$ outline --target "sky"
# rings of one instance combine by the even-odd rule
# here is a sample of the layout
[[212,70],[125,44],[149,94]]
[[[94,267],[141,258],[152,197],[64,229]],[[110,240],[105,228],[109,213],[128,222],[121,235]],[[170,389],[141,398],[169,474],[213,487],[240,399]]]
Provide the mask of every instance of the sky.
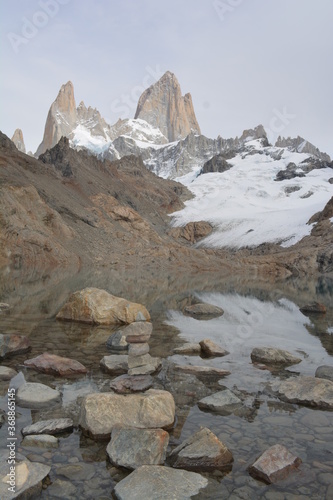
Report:
[[168,70],[176,75],[183,93],[191,93],[198,122],[204,135],[214,138],[220,135],[225,138],[240,136],[243,130],[263,124],[272,142],[279,136],[302,136],[333,157],[333,39],[332,34],[333,4],[331,0],[170,0],[0,0],[1,58],[2,73],[0,83],[0,129],[11,138],[16,128],[22,128],[27,149],[35,152],[42,139],[47,113],[62,84],[69,80],[73,81],[77,106],[82,99],[87,106],[96,107],[108,123],[113,124],[120,118],[134,117],[137,101],[143,90],[155,82]]

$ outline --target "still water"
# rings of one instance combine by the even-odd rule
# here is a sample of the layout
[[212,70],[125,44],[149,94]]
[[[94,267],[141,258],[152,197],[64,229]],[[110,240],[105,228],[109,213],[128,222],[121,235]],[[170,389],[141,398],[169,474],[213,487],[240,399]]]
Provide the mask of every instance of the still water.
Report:
[[[39,420],[60,417],[71,417],[77,425],[81,398],[90,392],[109,391],[111,376],[100,371],[99,362],[103,356],[110,354],[105,344],[113,329],[86,325],[56,322],[54,315],[72,291],[88,286],[98,286],[146,305],[150,311],[154,328],[150,343],[150,354],[164,358],[163,369],[154,378],[154,387],[166,389],[173,393],[177,408],[177,419],[170,435],[171,448],[204,426],[213,431],[234,454],[233,470],[226,474],[208,474],[209,486],[196,498],[209,499],[256,499],[277,500],[299,498],[318,499],[333,498],[333,413],[281,402],[270,390],[271,382],[300,374],[313,376],[318,365],[333,365],[333,283],[291,283],[275,286],[244,283],[240,280],[224,283],[179,281],[165,278],[163,284],[141,283],[136,280],[118,282],[102,277],[81,276],[40,287],[32,280],[28,287],[17,286],[13,289],[2,288],[1,300],[12,304],[10,313],[0,315],[0,332],[28,335],[32,348],[31,352],[2,361],[1,365],[15,368],[27,381],[44,383],[62,392],[62,404],[45,410],[30,410],[17,407],[17,425],[18,451],[31,460],[51,465],[50,479],[40,498],[111,499],[113,486],[129,473],[125,470],[114,467],[106,457],[107,442],[94,441],[83,436],[77,426],[73,433],[61,435],[58,448],[50,449],[22,447],[20,429]],[[246,469],[266,448],[279,442],[303,460],[299,470],[275,485],[267,485],[252,478]],[[43,375],[24,368],[23,362],[46,351],[78,360],[88,368],[88,375],[70,379]],[[286,349],[303,360],[300,364],[276,372],[253,366],[250,356],[252,349],[261,345]],[[223,388],[231,389],[243,400],[243,411],[223,416],[199,410],[197,403],[200,399]],[[208,337],[231,353],[223,358],[204,359],[198,356],[182,356],[173,354],[174,348],[189,342],[197,342]],[[173,371],[173,364],[187,364],[213,366],[229,370],[232,374],[222,379],[199,378]],[[183,308],[194,301],[202,301],[222,307],[226,313],[219,318],[202,321],[183,315]],[[325,303],[329,311],[324,315],[308,317],[300,313],[299,306],[315,300]],[[6,410],[8,383],[0,382],[0,408]],[[0,430],[1,443],[5,442],[7,430],[5,423]]]

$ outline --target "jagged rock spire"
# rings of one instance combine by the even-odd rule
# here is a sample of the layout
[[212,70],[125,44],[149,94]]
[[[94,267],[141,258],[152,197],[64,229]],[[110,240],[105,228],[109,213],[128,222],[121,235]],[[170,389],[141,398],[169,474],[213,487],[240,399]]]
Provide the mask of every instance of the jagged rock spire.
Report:
[[158,81],[143,92],[138,102],[135,119],[139,118],[144,120],[153,126],[160,129],[163,135],[167,137],[169,141],[174,141],[185,137],[192,131],[199,134],[201,133],[194,111],[191,95],[189,93],[182,97],[180,85],[174,74],[168,71]]

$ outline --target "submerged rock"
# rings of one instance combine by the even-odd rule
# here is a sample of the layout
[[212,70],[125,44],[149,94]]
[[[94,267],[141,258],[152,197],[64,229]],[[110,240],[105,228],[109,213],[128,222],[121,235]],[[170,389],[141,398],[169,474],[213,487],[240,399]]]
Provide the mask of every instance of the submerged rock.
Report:
[[279,385],[277,393],[279,398],[284,401],[291,403],[297,403],[302,405],[325,409],[333,409],[333,381],[320,378],[305,376],[299,376],[301,377],[290,378]]
[[127,351],[128,349],[128,344],[126,340],[126,337],[121,330],[119,330],[113,334],[107,339],[106,344],[107,347],[115,351]]
[[52,419],[40,421],[25,427],[21,430],[22,436],[42,434],[56,435],[56,434],[73,430],[73,426],[74,424],[72,419],[68,418],[61,418],[59,419]]
[[67,302],[61,309],[57,315],[57,319],[62,320],[68,320],[87,323],[108,325],[115,324],[127,324],[139,321],[150,321],[150,316],[146,308],[142,305],[128,301],[128,300],[114,296],[103,290],[95,288],[86,288],[72,294]]
[[123,427],[113,427],[111,435],[111,440],[106,450],[111,462],[117,466],[124,467],[131,469],[135,469],[143,465],[161,465],[165,462],[167,448],[169,440],[169,433],[161,429],[142,429]]
[[208,366],[203,366],[183,365],[175,365],[174,368],[176,371],[180,371],[186,373],[193,374],[199,376],[201,375],[212,376],[222,377],[230,374],[230,371]]
[[8,490],[9,484],[7,483],[8,479],[9,468],[7,460],[0,462],[0,498],[4,500],[25,499],[38,498],[42,490],[42,482],[50,472],[51,467],[37,462],[31,462],[26,459],[22,460],[16,457],[15,470],[15,493],[13,493]]
[[285,478],[301,464],[302,460],[288,451],[284,446],[278,444],[271,447],[267,450],[255,461],[253,465],[249,467],[249,473],[256,478],[264,481],[268,483],[274,483]]
[[182,500],[188,500],[199,493],[201,489],[208,485],[208,480],[197,473],[160,466],[143,466],[137,469],[124,479],[117,484],[114,490],[115,495],[118,500],[169,500],[173,499]]
[[203,410],[212,411],[223,415],[227,415],[231,413],[236,409],[242,406],[242,402],[233,392],[228,389],[226,389],[201,399],[198,403],[198,407]]
[[201,341],[200,342],[201,350],[204,355],[208,357],[211,357],[224,356],[230,353],[229,352],[209,339],[205,339]]
[[49,406],[50,404],[54,404],[61,401],[61,396],[60,392],[49,387],[43,384],[37,383],[26,383],[18,389],[16,396],[16,401],[19,406],[34,409],[45,408]]
[[169,458],[172,466],[177,468],[198,471],[229,470],[233,461],[233,456],[229,449],[207,428],[203,428],[197,432],[172,451]]
[[0,366],[0,380],[5,381],[11,380],[13,377],[17,375],[17,372],[13,369],[9,367],[4,366]]
[[224,314],[224,313],[223,309],[213,305],[202,303],[198,303],[193,305],[187,306],[184,308],[184,312],[187,314],[192,316],[196,318],[204,319],[208,318],[209,319],[213,317],[218,317]]
[[16,334],[0,334],[0,360],[30,351],[31,347],[28,338],[24,336]]
[[81,405],[80,420],[80,425],[85,432],[94,437],[103,439],[109,437],[114,426],[119,425],[142,428],[168,428],[173,425],[175,417],[175,405],[173,397],[168,391],[150,389],[142,394],[121,395],[113,393],[99,393],[87,395],[83,400]]
[[38,435],[28,435],[23,439],[22,443],[21,443],[23,447],[31,447],[50,448],[54,448],[58,447],[59,443],[59,442],[58,438],[48,434],[42,434]]
[[333,366],[325,365],[321,365],[323,366],[318,367],[315,373],[315,377],[318,378],[326,379],[332,381],[333,381]]
[[175,353],[173,354],[200,354],[201,352],[201,345],[198,343],[187,343],[182,346],[175,348],[173,352]]
[[79,362],[75,360],[48,353],[46,352],[34,358],[24,361],[24,365],[28,367],[33,368],[42,373],[43,373],[61,376],[69,376],[79,374],[83,374],[87,373],[86,367]]
[[120,394],[127,394],[133,392],[143,392],[147,390],[152,387],[153,381],[152,377],[149,375],[140,375],[132,376],[125,374],[127,375],[122,375],[114,379],[110,384],[110,388],[116,392]]
[[263,347],[261,348],[255,348],[252,350],[251,357],[252,362],[256,362],[269,364],[286,365],[291,365],[300,363],[303,360],[293,355],[289,352],[285,350],[269,347]]

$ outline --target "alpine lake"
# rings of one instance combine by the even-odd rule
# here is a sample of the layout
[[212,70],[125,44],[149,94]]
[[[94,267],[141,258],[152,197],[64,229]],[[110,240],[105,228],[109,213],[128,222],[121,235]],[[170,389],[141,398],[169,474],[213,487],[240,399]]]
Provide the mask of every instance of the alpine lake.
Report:
[[[82,397],[93,392],[109,392],[112,376],[100,370],[100,360],[111,353],[106,345],[108,337],[119,328],[56,321],[55,315],[72,292],[91,286],[102,288],[113,294],[145,305],[150,312],[153,330],[150,342],[150,355],[163,358],[162,369],[153,376],[155,388],[171,391],[176,403],[176,419],[170,432],[169,451],[203,427],[208,427],[232,452],[234,459],[231,470],[227,472],[202,473],[208,480],[208,486],[193,498],[208,499],[263,499],[272,500],[295,499],[328,500],[333,497],[333,412],[281,401],[271,388],[276,382],[301,375],[313,376],[320,365],[333,365],[333,281],[323,278],[313,281],[297,279],[275,284],[241,276],[223,280],[209,276],[171,276],[163,272],[159,275],[139,276],[133,272],[114,275],[103,270],[69,276],[60,271],[44,276],[33,272],[23,277],[9,272],[0,276],[0,301],[10,304],[10,309],[0,314],[0,333],[16,333],[29,337],[32,351],[1,360],[1,365],[13,368],[20,374],[16,378],[30,382],[39,382],[61,391],[62,402],[39,411],[16,406],[16,422],[17,452],[30,460],[52,466],[39,498],[111,499],[114,486],[131,472],[110,463],[106,453],[107,441],[94,440],[84,436],[78,425],[78,418]],[[274,444],[280,444],[302,459],[302,464],[285,479],[273,484],[266,484],[250,476],[248,468],[262,452]],[[37,421],[68,416],[74,420],[74,432],[60,434],[58,448],[22,447],[21,428]],[[77,360],[88,369],[88,374],[72,377],[56,377],[39,373],[24,366],[23,362],[44,352],[52,353]],[[252,348],[264,346],[285,349],[302,359],[301,363],[285,368],[269,368],[251,363]],[[242,410],[223,414],[200,410],[197,404],[199,400],[224,388],[232,390],[242,401]],[[199,342],[204,339],[210,339],[230,352],[227,356],[213,358],[174,354],[174,349],[190,342]],[[221,307],[224,311],[223,316],[200,321],[184,314],[184,307],[195,302],[204,302]],[[174,370],[174,364],[211,366],[231,371],[227,377],[196,376]],[[315,301],[325,304],[326,314],[305,315],[299,310],[302,305]],[[0,386],[0,409],[7,410],[7,391],[12,382],[1,381]],[[1,449],[6,453],[7,425],[5,421],[0,430]]]

